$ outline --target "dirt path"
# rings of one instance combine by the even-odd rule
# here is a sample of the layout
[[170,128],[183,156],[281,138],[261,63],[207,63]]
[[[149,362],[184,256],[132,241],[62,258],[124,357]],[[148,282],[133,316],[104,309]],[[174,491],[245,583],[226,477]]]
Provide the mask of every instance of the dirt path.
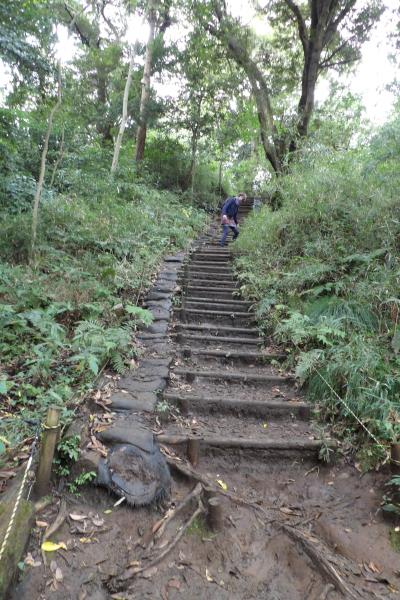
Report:
[[[263,344],[256,328],[252,307],[239,298],[229,249],[217,246],[217,226],[200,243],[181,272],[182,305],[175,308],[171,334],[175,357],[169,370],[169,384],[162,397],[173,407],[167,421],[150,412],[140,412],[137,417],[150,426],[173,467],[172,509],[178,505],[201,479],[210,496],[218,497],[222,505],[222,518],[215,517],[220,530],[212,531],[203,513],[194,520],[163,560],[158,560],[200,505],[196,495],[165,527],[157,523],[165,512],[158,513],[152,508],[112,507],[116,499],[95,488],[89,489],[78,499],[68,496],[68,513],[87,517],[79,521],[68,517],[56,536],[68,548],[53,554],[47,567],[32,567],[12,598],[22,600],[38,598],[93,600],[106,598],[201,599],[335,600],[341,598],[397,598],[399,556],[390,548],[387,525],[382,522],[378,510],[386,474],[368,474],[364,476],[342,458],[332,465],[326,465],[317,458],[334,442],[320,439],[312,420],[312,411],[299,393],[291,376],[280,369],[281,350]],[[53,506],[39,518],[52,522],[58,508]],[[38,552],[33,536],[30,552]],[[250,206],[244,206],[240,211],[245,214]],[[187,462],[188,449],[193,465]],[[40,526],[35,534],[39,540]]]

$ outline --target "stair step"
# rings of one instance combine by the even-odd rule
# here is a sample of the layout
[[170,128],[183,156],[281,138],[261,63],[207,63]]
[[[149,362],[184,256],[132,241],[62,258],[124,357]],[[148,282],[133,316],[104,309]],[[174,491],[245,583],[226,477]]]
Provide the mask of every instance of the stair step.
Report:
[[226,343],[229,344],[254,345],[259,345],[263,342],[259,339],[255,339],[240,337],[227,337],[207,335],[195,335],[185,334],[179,333],[178,336],[181,336],[182,341],[187,340],[206,342],[212,342],[217,345]]
[[254,313],[235,311],[213,310],[202,309],[187,308],[180,308],[175,310],[176,314],[177,312],[195,315],[197,314],[213,316],[228,317],[233,319],[236,318],[245,318],[254,321],[255,316]]
[[259,338],[259,331],[257,328],[253,328],[228,326],[209,324],[201,324],[181,323],[178,325],[178,329],[184,330],[206,331],[210,332],[212,331],[216,333],[216,337],[218,340],[218,333],[220,332],[229,333],[233,336],[243,334],[251,336],[257,336],[257,341]]
[[239,291],[239,286],[236,281],[232,278],[228,280],[219,278],[215,279],[210,277],[206,279],[197,278],[189,278],[187,279],[178,278],[185,288],[190,286],[195,287],[198,285],[205,286],[209,289],[208,286],[222,290],[222,289]]
[[191,369],[178,367],[173,370],[174,374],[177,375],[182,376],[193,381],[196,377],[201,378],[222,380],[230,382],[249,383],[265,383],[284,384],[293,382],[293,377],[276,375],[268,375],[256,373],[242,372],[235,372],[223,370],[217,370],[211,371],[196,369]]
[[[242,453],[246,450],[250,452],[256,450],[260,453],[264,451],[269,456],[276,456],[281,459],[286,458],[290,460],[294,458],[299,458],[303,459],[309,457],[316,460],[322,447],[327,443],[324,441],[312,439],[308,440],[291,438],[287,439],[283,438],[279,440],[264,438],[258,439],[253,437],[249,438],[239,437],[223,437],[207,435],[198,435],[188,434],[184,435],[163,433],[155,436],[159,443],[179,446],[188,443],[189,440],[200,440],[200,454],[206,454],[216,448],[224,449],[232,451],[237,450]],[[332,448],[336,446],[333,442],[329,444]],[[257,458],[262,459],[259,453]]]
[[222,280],[229,282],[235,281],[234,274],[228,274],[222,273],[218,274],[214,272],[202,271],[189,271],[187,280],[184,276],[180,275],[179,280],[190,281],[196,281],[201,280],[212,281],[220,284]]
[[201,297],[191,296],[185,301],[192,303],[199,303],[197,304],[205,303],[209,305],[212,304],[217,304],[226,305],[224,304],[240,307],[248,307],[252,306],[252,303],[246,301],[233,299],[228,301],[224,299],[209,298]]
[[217,358],[236,359],[252,363],[258,362],[267,363],[273,361],[280,361],[285,359],[286,355],[282,353],[269,353],[269,354],[261,352],[250,352],[231,350],[207,349],[208,348],[196,349],[192,349],[188,347],[185,347],[181,350],[185,357],[190,357],[190,355],[212,357]]
[[176,405],[184,415],[194,411],[198,414],[220,413],[218,414],[232,413],[236,415],[241,414],[244,416],[254,416],[266,419],[281,419],[290,417],[292,415],[302,420],[309,420],[311,412],[310,407],[307,403],[300,401],[289,402],[287,401],[245,401],[228,398],[224,398],[205,396],[194,396],[191,394],[178,394],[171,392],[165,392],[162,397],[167,401]]

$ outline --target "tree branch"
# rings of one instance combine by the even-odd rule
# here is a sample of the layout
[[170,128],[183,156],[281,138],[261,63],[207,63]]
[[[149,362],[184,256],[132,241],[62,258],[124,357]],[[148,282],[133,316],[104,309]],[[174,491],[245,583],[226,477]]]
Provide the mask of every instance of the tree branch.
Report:
[[116,39],[116,41],[119,41],[120,37],[120,35],[117,29],[112,22],[105,14],[105,9],[107,5],[107,0],[102,0],[101,10],[101,14],[104,20],[113,33]]
[[318,67],[321,69],[325,69],[333,67],[340,66],[348,64],[350,64],[356,61],[358,59],[355,57],[353,58],[344,60],[325,64],[325,62]]
[[356,4],[356,0],[348,0],[348,1],[335,19],[333,18],[334,14],[331,14],[330,22],[329,22],[324,35],[323,40],[323,46],[327,46],[329,44],[337,30],[339,25],[347,15],[354,6]]
[[306,56],[308,49],[308,43],[307,28],[299,7],[293,0],[285,0],[287,5],[294,15],[297,21],[299,35],[303,48],[304,56]]

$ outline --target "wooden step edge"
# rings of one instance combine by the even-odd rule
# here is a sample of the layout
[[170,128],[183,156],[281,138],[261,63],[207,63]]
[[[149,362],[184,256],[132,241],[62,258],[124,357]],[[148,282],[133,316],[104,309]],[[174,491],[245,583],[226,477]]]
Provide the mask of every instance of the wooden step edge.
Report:
[[188,290],[195,290],[203,292],[209,292],[224,293],[228,294],[230,293],[232,294],[238,291],[238,287],[218,286],[205,286],[189,285],[185,287]]
[[223,304],[243,306],[252,306],[252,303],[247,301],[232,299],[233,300],[227,299],[220,299],[212,297],[201,297],[191,296],[189,297],[185,296],[187,302],[196,303],[219,304]]
[[178,323],[177,328],[182,330],[191,329],[189,330],[205,331],[205,330],[218,332],[219,331],[223,331],[235,333],[240,333],[259,336],[259,329],[252,327],[247,328],[245,327],[238,327],[223,325],[202,324],[190,323]]
[[198,349],[192,349],[184,346],[181,350],[188,358],[190,355],[205,356],[227,358],[227,359],[234,358],[252,361],[253,360],[260,360],[264,362],[271,362],[272,360],[281,361],[286,359],[288,355],[281,353],[283,354],[275,353],[267,354],[260,352],[250,352],[222,350],[215,350],[206,348]]
[[177,333],[173,335],[180,336],[182,341],[187,340],[213,342],[217,344],[222,344],[226,343],[231,344],[236,344],[261,345],[263,340],[259,339],[255,339],[239,337],[235,338],[236,337],[215,336],[195,335],[186,334],[177,332]]
[[216,311],[203,309],[185,308],[186,309],[180,308],[175,308],[174,312],[185,312],[191,314],[202,314],[218,316],[227,316],[235,318],[248,318],[252,321],[255,321],[255,315],[254,313],[235,311],[236,310],[230,311]]
[[311,439],[293,439],[288,440],[280,439],[258,439],[225,437],[214,437],[203,435],[183,435],[162,433],[155,436],[159,443],[175,445],[186,444],[188,440],[195,439],[200,441],[202,446],[229,448],[257,449],[264,450],[291,451],[319,451],[325,444],[332,448],[336,447],[334,440],[327,441]]
[[237,381],[245,383],[247,382],[274,383],[281,384],[294,382],[294,376],[265,375],[243,372],[211,371],[206,371],[181,368],[175,368],[172,372],[176,375],[192,378],[200,377],[214,379],[222,379],[230,381]]
[[301,420],[309,421],[311,417],[311,406],[304,402],[272,401],[274,400],[258,401],[251,401],[221,398],[201,397],[203,396],[182,395],[165,392],[162,397],[169,402],[176,404],[182,411],[183,414],[188,414],[188,412],[193,410],[197,412],[202,408],[213,413],[238,413],[243,412],[247,415],[252,415],[274,419],[286,418],[292,414]]

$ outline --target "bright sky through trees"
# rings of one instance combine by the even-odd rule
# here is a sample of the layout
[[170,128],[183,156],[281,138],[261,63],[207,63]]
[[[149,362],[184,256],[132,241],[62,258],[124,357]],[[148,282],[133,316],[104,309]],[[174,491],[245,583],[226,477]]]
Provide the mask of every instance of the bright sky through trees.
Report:
[[[345,78],[341,75],[341,82],[346,84],[353,93],[360,95],[366,109],[366,116],[375,124],[380,124],[385,121],[389,114],[395,100],[395,94],[386,88],[398,77],[398,66],[390,56],[393,52],[393,46],[390,36],[396,32],[396,19],[394,14],[397,8],[398,0],[383,0],[387,8],[381,19],[373,30],[370,41],[365,44],[362,51],[362,59],[354,71]],[[265,31],[266,23],[262,18],[255,16],[249,1],[241,2],[230,0],[230,10],[258,33]],[[59,44],[57,52],[59,58],[64,62],[70,61],[76,50],[75,43],[65,27],[60,26],[58,30]],[[131,18],[128,29],[127,36],[133,43],[137,40],[145,43],[147,36],[147,24],[140,18]],[[158,92],[162,96],[177,96],[180,82],[172,80],[165,84],[154,82]],[[5,95],[11,76],[0,60],[0,102]],[[317,101],[324,101],[329,95],[330,86],[328,80],[320,80],[317,89]],[[182,35],[181,26],[172,26],[168,35],[176,39]],[[142,59],[138,56],[138,62]]]

